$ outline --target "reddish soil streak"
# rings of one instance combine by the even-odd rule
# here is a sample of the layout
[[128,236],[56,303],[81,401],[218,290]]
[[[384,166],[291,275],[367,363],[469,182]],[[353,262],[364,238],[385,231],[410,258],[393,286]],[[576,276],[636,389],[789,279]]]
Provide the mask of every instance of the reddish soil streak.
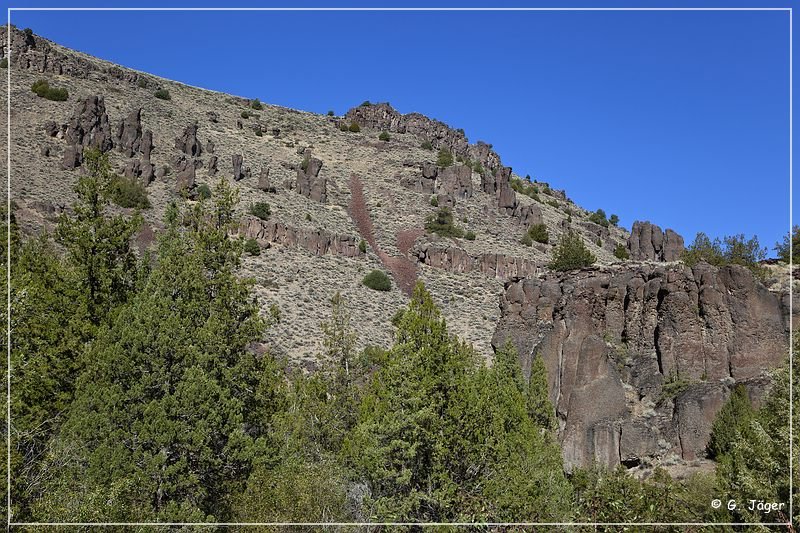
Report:
[[[398,287],[408,295],[412,293],[417,277],[416,264],[404,256],[390,256],[377,245],[372,222],[364,197],[362,181],[354,174],[350,178],[349,183],[351,194],[351,199],[349,207],[350,215],[362,236],[376,253],[383,264],[392,275]],[[397,236],[398,247],[405,255],[419,234],[411,238],[411,233],[419,230],[402,231]]]

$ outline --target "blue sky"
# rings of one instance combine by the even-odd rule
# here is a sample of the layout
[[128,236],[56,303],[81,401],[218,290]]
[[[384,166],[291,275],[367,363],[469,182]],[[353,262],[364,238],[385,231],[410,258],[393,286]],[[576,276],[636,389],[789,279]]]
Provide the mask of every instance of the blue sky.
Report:
[[[464,129],[471,141],[491,142],[504,161],[519,173],[550,182],[584,207],[618,214],[626,227],[639,218],[678,230],[689,242],[699,230],[716,237],[735,233],[756,234],[770,249],[789,225],[789,14],[783,11],[521,12],[13,12],[11,21],[64,45],[120,64],[190,84],[310,111],[341,113],[365,100],[390,102],[401,112],[417,111]],[[651,5],[609,1],[606,6]],[[29,2],[18,6],[45,6],[57,3]],[[582,4],[549,2],[548,6],[576,6]],[[195,2],[175,5],[205,6],[213,3]]]

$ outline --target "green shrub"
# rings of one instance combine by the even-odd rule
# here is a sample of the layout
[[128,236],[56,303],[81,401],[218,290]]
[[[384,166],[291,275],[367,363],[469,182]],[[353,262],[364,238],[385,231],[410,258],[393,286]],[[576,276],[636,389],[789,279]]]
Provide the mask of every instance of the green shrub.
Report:
[[207,199],[211,197],[211,191],[208,185],[206,184],[200,184],[197,188],[197,193],[199,198],[203,199]]
[[64,88],[60,88],[50,87],[48,81],[40,79],[32,84],[31,89],[37,96],[54,101],[66,101],[68,97],[68,91]]
[[630,254],[624,244],[618,243],[614,251],[614,256],[618,259],[622,260],[626,260],[630,258]]
[[555,200],[548,200],[546,203],[552,207],[557,208],[561,207],[560,206],[559,202]]
[[263,134],[260,128],[255,130],[255,135],[262,138]]
[[588,217],[589,221],[604,227],[609,227],[609,222],[606,217],[606,214],[603,209],[599,209],[593,213]]
[[483,174],[484,172],[484,168],[480,162],[475,162],[473,166],[473,171],[479,174]]
[[370,101],[366,100],[359,106],[363,107],[367,107],[372,105]]
[[571,270],[589,266],[595,262],[596,258],[585,245],[582,238],[576,233],[572,231],[568,231],[562,238],[559,244],[555,249],[553,253],[553,258],[549,266],[554,270],[563,271]]
[[0,68],[8,68],[8,59],[4,57],[5,58],[0,59]]
[[425,229],[430,232],[438,235],[444,237],[460,238],[464,236],[464,231],[454,224],[452,213],[449,208],[444,207],[428,217],[425,225]]
[[693,266],[701,260],[718,267],[733,264],[744,266],[751,270],[753,274],[762,279],[766,278],[767,270],[760,263],[766,256],[766,248],[762,248],[756,235],[747,240],[743,234],[725,236],[721,241],[718,237],[712,241],[708,236],[701,232],[696,235],[693,244],[685,250],[681,258],[688,266]]
[[513,177],[510,184],[512,189],[519,193],[529,197],[541,203],[541,201],[538,195],[539,190],[538,187],[530,183],[529,179],[524,180],[514,177]]
[[388,276],[383,271],[377,270],[373,270],[364,277],[362,283],[369,288],[378,291],[389,291],[391,288],[391,282]]
[[255,204],[251,204],[249,210],[250,214],[262,220],[267,220],[271,214],[271,210],[269,204],[265,202],[256,202]]
[[361,239],[358,246],[360,253],[365,254],[367,251],[367,244],[365,240]]
[[786,234],[781,242],[776,243],[774,249],[777,253],[780,260],[786,263],[789,263],[791,258],[791,264],[800,264],[800,226],[796,225],[792,228],[790,244],[790,235]]
[[244,251],[252,256],[256,256],[260,255],[260,247],[258,243],[255,239],[251,238],[245,241],[244,246]]
[[255,98],[251,103],[250,107],[255,110],[261,110],[263,109],[263,105],[258,98]]
[[464,234],[464,238],[467,240],[473,241],[476,239],[476,235],[473,231],[469,230]]
[[618,227],[619,219],[618,215],[614,214],[612,214],[609,218],[608,220],[610,224],[616,227],[617,225]]
[[547,228],[544,223],[537,223],[539,224],[534,224],[529,227],[527,234],[532,240],[546,245],[549,241],[549,236]]
[[453,163],[453,157],[451,152],[445,148],[443,148],[438,152],[437,165],[441,167],[450,167]]
[[114,176],[111,180],[109,190],[112,201],[121,207],[126,208],[133,208],[146,209],[151,207],[145,187],[135,179],[118,176]]
[[171,100],[171,96],[168,90],[163,88],[160,88],[154,92],[154,96],[159,99],[166,100]]
[[335,114],[333,110],[329,110],[327,113],[327,116],[334,116]]
[[526,232],[523,236],[520,241],[520,243],[526,246],[532,246],[533,242],[533,241],[529,234]]
[[250,116],[250,115],[249,111],[245,110],[241,112],[240,116],[244,119],[248,119]]
[[384,131],[382,132],[381,132],[378,139],[384,142],[388,142],[390,140],[390,136],[388,132]]
[[352,121],[348,129],[351,132],[355,133],[360,132],[360,126],[356,123]]
[[307,213],[305,215],[305,220],[309,222],[313,221],[312,220],[311,214]]
[[346,132],[350,130],[349,129],[347,125],[343,123],[339,126],[340,131]]
[[438,207],[438,197],[435,195],[433,195],[430,199],[430,205],[434,207]]
[[432,146],[431,142],[426,140],[427,141],[423,141],[420,146],[422,149],[429,150],[433,150],[433,146]]
[[145,88],[147,87],[147,83],[146,79],[142,78],[139,78],[137,82],[137,86],[140,88]]

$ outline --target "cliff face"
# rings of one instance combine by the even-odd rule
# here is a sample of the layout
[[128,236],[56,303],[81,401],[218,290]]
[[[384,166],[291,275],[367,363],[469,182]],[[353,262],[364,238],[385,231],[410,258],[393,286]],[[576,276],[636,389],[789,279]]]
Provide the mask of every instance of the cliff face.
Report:
[[534,357],[542,357],[549,374],[551,397],[560,421],[559,435],[567,468],[598,462],[612,467],[622,463],[630,467],[673,459],[688,461],[703,459],[714,416],[727,399],[734,384],[743,382],[756,402],[770,383],[766,372],[788,358],[788,300],[767,290],[747,269],[735,265],[718,269],[702,262],[693,268],[680,264],[602,268],[562,274],[548,273],[538,278],[507,282],[501,301],[501,318],[492,340],[495,347],[510,339],[516,346],[527,374]]

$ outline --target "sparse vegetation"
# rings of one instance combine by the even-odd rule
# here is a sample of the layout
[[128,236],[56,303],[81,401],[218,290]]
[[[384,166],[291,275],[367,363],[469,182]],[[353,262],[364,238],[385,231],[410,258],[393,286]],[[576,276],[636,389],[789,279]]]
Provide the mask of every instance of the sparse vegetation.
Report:
[[146,88],[147,86],[147,82],[145,78],[141,77],[137,80],[137,87],[142,88]]
[[8,68],[8,60],[5,56],[4,58],[0,59],[0,68],[4,68],[4,69]]
[[37,96],[54,101],[66,101],[68,98],[68,91],[64,88],[51,87],[47,80],[40,79],[32,84],[31,89]]
[[563,236],[553,253],[553,259],[549,265],[553,270],[562,271],[566,271],[585,267],[589,266],[595,262],[596,258],[586,246],[580,235],[575,232],[570,230]]
[[360,253],[365,254],[367,251],[367,242],[363,239],[361,239],[358,246]]
[[271,210],[270,205],[266,202],[257,202],[250,205],[249,212],[252,215],[262,220],[268,220],[271,215]]
[[387,291],[391,290],[391,282],[388,276],[382,270],[373,270],[363,278],[362,283],[369,288],[378,291]]
[[256,256],[260,255],[260,247],[257,241],[252,238],[250,238],[245,241],[244,246],[244,251],[252,256]]
[[154,96],[159,99],[164,100],[171,100],[171,96],[168,90],[164,88],[159,88],[154,92]]
[[355,133],[361,132],[360,131],[360,126],[355,122],[351,122],[351,123],[348,128],[349,131]]
[[251,101],[250,107],[255,110],[261,110],[263,109],[263,105],[258,98],[255,99]]
[[438,152],[437,165],[440,167],[450,167],[453,163],[453,157],[451,152],[445,148],[443,148]]
[[429,150],[433,150],[433,147],[430,141],[425,140],[425,141],[422,142],[420,146],[422,149]]
[[248,119],[250,116],[250,112],[247,110],[243,110],[240,115],[242,119]]
[[454,224],[453,215],[449,208],[443,207],[433,214],[429,215],[425,225],[425,229],[442,237],[456,238],[460,238],[464,237],[464,231]]
[[601,226],[605,227],[609,227],[609,221],[607,220],[605,211],[602,209],[597,209],[595,212],[589,215],[588,219],[592,222]]
[[329,110],[327,113],[327,117],[328,116],[332,117],[335,116],[335,114],[333,110]]
[[473,171],[479,174],[483,174],[485,170],[483,166],[480,162],[476,161],[473,165]]
[[437,195],[433,195],[430,199],[430,205],[434,207],[438,207],[439,204]]
[[614,256],[618,259],[623,260],[627,260],[631,257],[625,245],[618,243],[615,248],[614,252]]
[[541,201],[538,195],[539,190],[537,186],[532,184],[527,180],[524,181],[516,177],[512,177],[510,181],[511,188],[517,192],[524,195],[529,197],[541,203]]
[[619,219],[618,215],[614,214],[612,214],[609,218],[608,220],[611,225],[616,227],[619,223]]
[[791,237],[791,243],[788,232],[784,237],[782,242],[776,243],[774,249],[777,253],[779,259],[786,263],[790,262],[794,265],[800,264],[800,226],[796,225],[792,228]]
[[388,132],[384,131],[382,132],[381,132],[378,138],[382,141],[384,142],[388,142],[390,140],[390,136]]
[[339,125],[339,130],[345,132],[349,131],[349,129],[347,125],[343,123]]
[[305,214],[305,219],[307,222],[311,222],[312,220],[312,218],[310,214],[308,213]]
[[745,266],[755,275],[761,279],[765,277],[767,273],[766,269],[759,263],[766,258],[766,248],[762,248],[756,235],[747,240],[743,234],[725,236],[722,240],[718,238],[711,240],[705,233],[699,232],[691,246],[686,249],[681,257],[684,263],[690,266],[694,266],[701,260],[715,266],[724,266],[730,264]]
[[110,196],[113,202],[121,207],[128,208],[147,209],[151,207],[147,194],[147,190],[139,181],[134,178],[128,178],[120,176],[113,176],[111,179],[109,189]]
[[468,230],[464,235],[464,238],[467,240],[473,241],[476,239],[476,235],[472,230]]

